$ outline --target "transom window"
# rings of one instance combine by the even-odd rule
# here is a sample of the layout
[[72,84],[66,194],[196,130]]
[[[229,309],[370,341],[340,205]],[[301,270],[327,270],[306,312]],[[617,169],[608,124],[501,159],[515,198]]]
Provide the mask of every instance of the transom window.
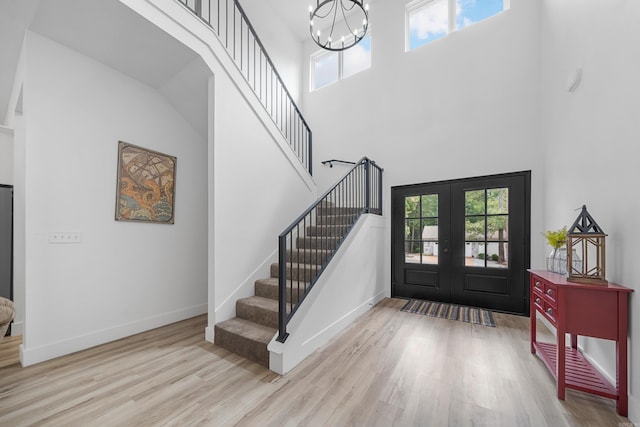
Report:
[[406,52],[441,38],[454,31],[458,31],[472,24],[496,15],[509,8],[509,0],[418,0],[408,4],[406,10]]
[[371,66],[371,41],[370,32],[356,45],[350,48],[340,52],[322,51],[312,55],[310,63],[311,74],[310,85],[310,90],[315,90],[336,82],[370,68]]

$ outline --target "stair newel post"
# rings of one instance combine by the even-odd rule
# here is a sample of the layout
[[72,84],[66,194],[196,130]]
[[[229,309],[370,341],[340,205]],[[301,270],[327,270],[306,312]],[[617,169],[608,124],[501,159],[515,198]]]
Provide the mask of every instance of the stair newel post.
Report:
[[279,306],[279,333],[277,341],[284,343],[288,336],[286,329],[287,318],[286,305],[286,254],[287,234],[279,235],[279,254],[278,258],[279,262],[279,280],[278,278],[279,286],[278,292]]
[[364,161],[365,169],[365,212],[369,214],[371,206],[370,199],[371,195],[371,191],[370,161],[367,157]]
[[382,215],[382,205],[383,207],[382,200],[383,194],[382,190],[383,176],[383,169],[377,166],[378,176],[377,191],[378,189],[378,205],[377,207],[379,210],[378,214]]

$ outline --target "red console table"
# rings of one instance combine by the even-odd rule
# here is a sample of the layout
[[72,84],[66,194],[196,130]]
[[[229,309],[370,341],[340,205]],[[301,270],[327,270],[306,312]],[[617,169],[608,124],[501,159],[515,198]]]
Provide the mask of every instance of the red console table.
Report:
[[[556,379],[558,399],[565,400],[565,389],[569,388],[617,400],[617,412],[623,416],[628,416],[627,349],[628,321],[628,295],[634,290],[615,284],[597,285],[568,282],[564,275],[538,270],[528,270],[530,274],[531,352],[539,356]],[[597,370],[588,362],[577,348],[577,335],[613,340],[616,341],[616,383],[615,387]],[[556,329],[557,343],[553,345],[536,341],[536,312],[541,313]],[[571,347],[566,346],[566,333],[571,336]]]

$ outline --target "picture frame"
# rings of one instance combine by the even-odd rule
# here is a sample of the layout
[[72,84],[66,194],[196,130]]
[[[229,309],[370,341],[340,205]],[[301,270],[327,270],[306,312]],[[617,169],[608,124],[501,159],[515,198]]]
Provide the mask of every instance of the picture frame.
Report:
[[175,208],[175,186],[177,158],[173,156],[124,142],[118,141],[118,150],[117,182],[115,220],[122,221],[174,224]]

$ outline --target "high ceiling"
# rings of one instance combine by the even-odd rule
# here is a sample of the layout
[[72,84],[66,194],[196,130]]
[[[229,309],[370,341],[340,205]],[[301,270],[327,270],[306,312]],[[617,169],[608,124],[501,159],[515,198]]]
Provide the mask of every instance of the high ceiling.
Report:
[[[302,41],[309,36],[309,23],[308,19],[309,15],[308,9],[310,4],[315,4],[315,0],[268,0],[276,14],[281,17],[286,24],[297,38]],[[263,0],[240,0],[241,2],[246,1],[265,1]]]
[[[183,69],[197,70],[197,67],[188,67],[196,58],[195,54],[182,46],[179,42],[145,21],[116,0],[1,0],[0,5],[0,54],[3,59],[0,63],[0,125],[4,123],[7,103],[12,91],[14,76],[23,41],[25,29],[30,29],[110,66],[155,88],[162,89],[174,84],[175,76],[180,76]],[[310,4],[315,4],[315,0],[239,0],[244,4],[254,2],[264,8],[265,2],[290,30],[296,39],[302,42],[309,37],[308,10]]]
[[[206,133],[206,91],[201,90],[206,84],[209,72],[194,52],[117,1],[111,0],[93,0],[89,1],[73,0],[1,0],[0,5],[0,54],[9,61],[0,61],[0,103],[5,109],[13,84],[14,76],[24,36],[25,28],[49,38],[115,69],[164,93],[172,104],[200,131]],[[0,125],[4,122],[5,111],[0,111]]]

